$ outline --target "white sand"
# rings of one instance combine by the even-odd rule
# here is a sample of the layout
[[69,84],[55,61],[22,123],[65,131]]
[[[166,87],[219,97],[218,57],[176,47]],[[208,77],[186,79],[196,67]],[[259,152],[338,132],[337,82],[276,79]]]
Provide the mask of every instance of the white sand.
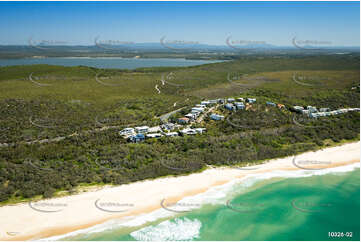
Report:
[[[33,203],[34,207],[46,210],[62,210],[57,212],[40,212],[31,208],[28,203],[0,207],[0,240],[22,240],[42,238],[68,233],[77,230],[90,227],[112,219],[141,214],[161,208],[160,203],[162,199],[177,201],[184,197],[199,194],[214,186],[225,184],[237,178],[241,178],[247,175],[282,170],[293,171],[302,170],[293,164],[293,156],[284,158],[271,160],[254,170],[243,170],[232,168],[211,168],[202,172],[180,177],[162,178],[113,187],[106,187],[100,190],[92,192],[87,192],[72,196],[43,200],[50,205],[40,207]],[[313,152],[308,152],[296,157],[296,163],[308,168],[320,168],[342,166],[360,161],[360,142],[356,142]],[[97,208],[95,202],[101,208],[107,210],[127,210],[124,212],[107,212]],[[320,162],[323,164],[314,164],[315,161]],[[314,162],[310,167],[309,162]],[[114,206],[114,202],[119,204]]]

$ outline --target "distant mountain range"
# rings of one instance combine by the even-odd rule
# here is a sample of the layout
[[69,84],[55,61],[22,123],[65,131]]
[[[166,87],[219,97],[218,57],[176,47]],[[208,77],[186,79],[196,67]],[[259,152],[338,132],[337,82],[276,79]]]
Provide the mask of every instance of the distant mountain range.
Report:
[[[36,45],[0,45],[0,51],[6,49],[25,49],[32,48],[42,50],[62,50],[67,49],[68,51],[75,50],[79,51],[82,50],[94,51],[103,49],[104,50],[141,50],[143,51],[148,50],[167,51],[171,50],[178,51],[176,50],[183,51],[191,50],[195,51],[199,50],[208,51],[224,51],[231,52],[238,49],[241,50],[260,50],[293,49],[297,49],[300,47],[292,46],[279,46],[268,44],[251,44],[241,45],[237,44],[221,45],[196,44],[162,43],[130,43],[115,45],[106,44],[100,43],[92,45],[46,45],[42,44]],[[361,48],[358,46],[327,46],[319,47],[307,46],[303,46],[302,49],[326,49],[333,50],[338,49],[351,50],[355,51]]]
[[344,54],[355,53],[359,56],[360,47],[345,47],[341,46],[337,47],[326,47],[315,49],[311,46],[298,47],[296,46],[277,46],[269,44],[223,45],[193,44],[188,44],[150,43],[130,43],[115,45],[96,43],[96,45],[46,45],[42,44],[36,45],[0,45],[0,59],[23,58],[56,57],[106,57],[143,58],[166,58],[171,57],[177,58],[200,59],[221,59],[230,60],[236,58],[240,55],[279,55],[284,56],[290,54],[302,55],[333,54]]

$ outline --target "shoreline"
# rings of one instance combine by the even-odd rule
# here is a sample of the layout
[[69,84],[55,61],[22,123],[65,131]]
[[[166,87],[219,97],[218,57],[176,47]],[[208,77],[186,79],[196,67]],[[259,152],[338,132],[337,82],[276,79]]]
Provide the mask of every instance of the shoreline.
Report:
[[[163,198],[176,203],[186,197],[197,195],[206,192],[211,188],[223,185],[238,179],[254,175],[266,174],[277,171],[288,171],[317,170],[348,165],[360,162],[360,141],[315,151],[311,151],[295,156],[272,159],[262,164],[251,167],[243,168],[224,167],[207,169],[199,173],[174,177],[168,177],[142,181],[113,187],[108,187],[95,191],[86,192],[75,195],[42,200],[38,202],[48,203],[48,207],[40,207],[44,211],[42,212],[31,209],[31,203],[22,203],[0,207],[2,230],[0,234],[0,240],[24,240],[46,238],[64,235],[78,230],[85,229],[104,223],[113,219],[120,219],[137,216],[155,211],[163,207],[159,204]],[[49,204],[60,204],[67,205],[58,211]],[[111,206],[99,208],[96,204],[100,201]],[[114,204],[126,209],[121,211],[114,208]],[[302,164],[303,169],[293,163],[295,162]]]
[[170,56],[166,57],[139,57],[133,56],[135,57],[109,56],[23,56],[25,57],[9,58],[0,58],[0,60],[15,60],[34,59],[38,60],[47,59],[117,59],[134,60],[132,59],[141,60],[157,59],[162,60],[164,59],[169,60],[182,60],[197,61],[201,61],[212,62],[210,63],[204,63],[206,64],[217,63],[226,61],[230,61],[231,60],[223,59],[208,59],[202,58],[196,59],[184,57],[178,57],[174,56],[174,57]]

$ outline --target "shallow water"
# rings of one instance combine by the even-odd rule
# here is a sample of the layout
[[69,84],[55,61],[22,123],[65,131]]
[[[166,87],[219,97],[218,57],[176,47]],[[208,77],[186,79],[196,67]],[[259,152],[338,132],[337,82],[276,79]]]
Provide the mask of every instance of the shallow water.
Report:
[[[203,206],[190,212],[170,212],[162,209],[129,221],[113,221],[90,229],[83,232],[79,231],[61,239],[68,240],[174,240],[273,240],[360,240],[360,171],[359,164],[320,171],[276,172],[231,183],[215,188],[203,194],[183,199],[184,205],[188,202],[202,202]],[[344,232],[343,237],[330,237],[328,232]]]
[[151,58],[147,59],[125,58],[81,58],[73,57],[71,58],[34,58],[12,59],[0,59],[0,66],[24,65],[45,64],[53,65],[72,66],[87,66],[101,68],[134,69],[144,67],[150,67],[173,66],[189,66],[200,65],[210,63],[222,62],[223,61],[211,60],[191,60],[176,58]]

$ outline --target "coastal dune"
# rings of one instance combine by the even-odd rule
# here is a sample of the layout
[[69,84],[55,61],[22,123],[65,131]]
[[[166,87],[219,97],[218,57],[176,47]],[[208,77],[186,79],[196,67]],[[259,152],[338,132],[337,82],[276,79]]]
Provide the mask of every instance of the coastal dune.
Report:
[[36,202],[16,204],[0,207],[0,240],[24,240],[45,238],[68,233],[74,231],[91,227],[113,219],[132,217],[164,208],[164,203],[176,202],[185,197],[202,193],[213,187],[225,184],[234,180],[248,176],[278,171],[285,171],[316,170],[347,165],[360,162],[360,142],[356,142],[312,152],[308,152],[294,157],[289,157],[270,160],[260,165],[242,168],[233,167],[209,168],[202,172],[183,176],[162,178],[137,182],[118,186],[107,186],[95,191],[82,193],[75,195],[44,200]]

